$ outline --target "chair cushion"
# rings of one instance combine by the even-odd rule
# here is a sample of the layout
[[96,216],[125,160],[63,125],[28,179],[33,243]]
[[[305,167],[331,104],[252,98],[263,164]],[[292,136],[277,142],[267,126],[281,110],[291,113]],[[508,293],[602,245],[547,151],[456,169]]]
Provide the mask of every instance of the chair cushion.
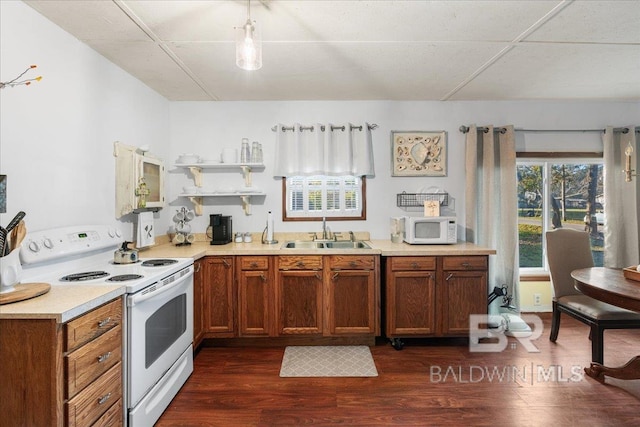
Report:
[[598,320],[636,320],[640,321],[640,313],[638,313],[605,303],[585,295],[568,295],[557,299],[558,304],[560,304]]

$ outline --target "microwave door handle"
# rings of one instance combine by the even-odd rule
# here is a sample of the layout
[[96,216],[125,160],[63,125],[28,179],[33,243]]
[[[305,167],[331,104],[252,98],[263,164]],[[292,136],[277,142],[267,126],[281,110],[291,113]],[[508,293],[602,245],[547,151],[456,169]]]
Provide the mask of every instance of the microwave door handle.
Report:
[[181,277],[169,285],[164,286],[158,290],[154,291],[144,294],[134,295],[128,298],[127,306],[132,307],[145,301],[151,298],[153,298],[169,291],[173,289],[174,287],[179,286],[187,279],[193,276],[193,269],[190,269],[189,273]]

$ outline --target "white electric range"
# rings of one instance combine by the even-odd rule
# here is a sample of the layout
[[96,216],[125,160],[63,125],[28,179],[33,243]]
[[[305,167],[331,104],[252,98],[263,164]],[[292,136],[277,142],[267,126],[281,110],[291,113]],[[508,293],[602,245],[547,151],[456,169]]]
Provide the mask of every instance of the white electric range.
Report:
[[57,228],[29,233],[23,243],[20,254],[23,265],[22,281],[36,281],[49,283],[53,286],[67,285],[86,286],[109,284],[120,284],[126,288],[126,314],[124,324],[123,356],[125,379],[126,420],[130,426],[153,426],[193,371],[193,258],[175,258],[139,259],[136,263],[124,264],[114,264],[114,252],[123,243],[122,234],[117,228],[98,225]]

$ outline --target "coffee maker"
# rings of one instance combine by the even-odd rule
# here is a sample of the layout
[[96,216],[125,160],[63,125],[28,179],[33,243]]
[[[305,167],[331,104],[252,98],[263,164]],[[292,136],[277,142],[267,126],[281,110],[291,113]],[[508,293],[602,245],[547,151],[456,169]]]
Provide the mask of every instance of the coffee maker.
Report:
[[223,245],[232,242],[232,216],[224,216],[220,214],[210,214],[210,220],[211,232],[212,236],[211,245]]

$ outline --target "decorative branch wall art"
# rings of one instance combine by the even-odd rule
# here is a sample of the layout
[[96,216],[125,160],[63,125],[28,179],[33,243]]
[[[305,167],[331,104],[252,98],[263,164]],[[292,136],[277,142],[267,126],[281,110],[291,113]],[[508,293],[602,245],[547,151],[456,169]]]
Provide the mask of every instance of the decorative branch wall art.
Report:
[[429,176],[436,177],[447,176],[447,143],[445,131],[391,131],[392,165],[392,176]]

